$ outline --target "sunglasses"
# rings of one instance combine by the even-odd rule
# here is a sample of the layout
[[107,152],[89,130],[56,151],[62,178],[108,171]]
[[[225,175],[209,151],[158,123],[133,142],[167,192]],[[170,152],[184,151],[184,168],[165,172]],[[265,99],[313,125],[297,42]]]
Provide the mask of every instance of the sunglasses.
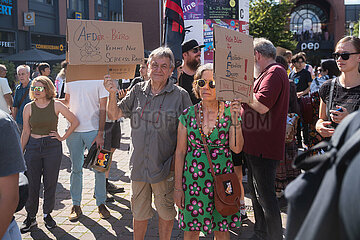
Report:
[[355,54],[360,54],[360,52],[352,53],[340,53],[334,52],[332,55],[335,60],[338,60],[340,56],[343,60],[347,60],[351,57],[349,56]]
[[206,84],[207,81],[208,83],[209,87],[213,89],[215,88],[215,81],[213,80],[208,81],[204,80],[205,79],[201,79],[197,80],[197,85],[201,88],[203,88]]
[[194,54],[195,54],[199,52],[200,50],[201,52],[200,48],[196,48],[192,49],[192,50]]
[[31,89],[31,91],[37,91],[42,92],[46,89],[42,86],[32,86]]

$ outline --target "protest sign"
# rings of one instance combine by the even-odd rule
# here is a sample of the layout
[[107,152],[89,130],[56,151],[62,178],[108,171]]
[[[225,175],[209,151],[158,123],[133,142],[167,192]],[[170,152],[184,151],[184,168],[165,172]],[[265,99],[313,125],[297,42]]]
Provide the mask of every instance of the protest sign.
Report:
[[106,74],[110,75],[112,79],[130,79],[134,78],[136,67],[136,65],[80,65],[67,65],[66,81],[69,82],[80,80],[102,80]]
[[253,75],[254,57],[253,38],[250,36],[243,33],[216,25],[214,25],[214,43],[215,47],[214,62],[214,74],[215,78],[217,99],[224,101],[230,101],[237,98],[241,98],[243,102],[248,103],[252,101],[253,84],[254,82]]
[[104,21],[67,19],[68,60],[70,65],[117,65],[121,64],[126,65],[135,64],[139,64],[143,62],[144,54],[142,27],[142,23],[115,22]]

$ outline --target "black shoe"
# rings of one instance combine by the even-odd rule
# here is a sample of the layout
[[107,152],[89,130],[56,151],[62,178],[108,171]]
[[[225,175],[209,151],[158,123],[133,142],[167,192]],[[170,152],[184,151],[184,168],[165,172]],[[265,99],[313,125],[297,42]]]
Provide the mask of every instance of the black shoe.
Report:
[[25,220],[22,224],[20,228],[21,233],[25,233],[29,231],[30,231],[31,228],[37,225],[36,217],[32,218],[28,216],[27,217]]
[[123,187],[118,187],[114,184],[109,182],[106,182],[106,191],[111,194],[120,193],[121,193],[125,192]]
[[46,214],[48,215],[44,218],[45,226],[48,229],[52,229],[56,227],[57,226],[55,221],[53,219],[50,214]]

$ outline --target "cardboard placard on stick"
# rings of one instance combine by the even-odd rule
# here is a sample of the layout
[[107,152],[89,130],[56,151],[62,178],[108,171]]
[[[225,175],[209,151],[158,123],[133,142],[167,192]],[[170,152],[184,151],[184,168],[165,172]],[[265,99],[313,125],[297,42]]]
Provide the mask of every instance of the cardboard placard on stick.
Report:
[[67,19],[68,60],[70,65],[120,65],[141,64],[144,59],[144,52],[142,28],[142,23],[117,22],[107,21],[85,20]]
[[244,102],[248,103],[252,101],[253,85],[254,81],[253,76],[254,57],[253,38],[250,36],[240,32],[215,25],[214,28],[214,45],[215,49],[214,58],[214,74],[216,85],[216,94],[218,100],[227,101],[231,101],[237,98],[241,98],[243,103]]
[[66,81],[69,82],[81,80],[99,80],[103,79],[106,74],[110,75],[112,79],[130,79],[134,77],[136,68],[136,65],[80,65],[67,65]]

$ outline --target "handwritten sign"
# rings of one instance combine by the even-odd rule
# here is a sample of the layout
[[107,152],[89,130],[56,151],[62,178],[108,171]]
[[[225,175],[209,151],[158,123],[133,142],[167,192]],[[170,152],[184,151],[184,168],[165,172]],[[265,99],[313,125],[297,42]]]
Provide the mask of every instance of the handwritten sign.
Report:
[[68,19],[67,22],[68,59],[70,65],[85,65],[89,64],[94,65],[114,65],[125,64],[123,65],[139,64],[143,62],[144,54],[142,27],[142,23],[113,22],[107,21],[84,20]]
[[136,65],[112,65],[108,66],[102,65],[68,65],[67,68],[66,81],[69,82],[81,80],[99,80],[104,79],[104,74],[110,74],[111,78],[116,79],[130,79],[134,77],[136,68]]
[[252,102],[253,83],[254,53],[253,42],[253,38],[243,33],[216,25],[214,25],[214,42],[215,48],[214,71],[216,86],[217,99],[225,101],[226,100],[230,101],[236,98],[241,98],[243,102]]

